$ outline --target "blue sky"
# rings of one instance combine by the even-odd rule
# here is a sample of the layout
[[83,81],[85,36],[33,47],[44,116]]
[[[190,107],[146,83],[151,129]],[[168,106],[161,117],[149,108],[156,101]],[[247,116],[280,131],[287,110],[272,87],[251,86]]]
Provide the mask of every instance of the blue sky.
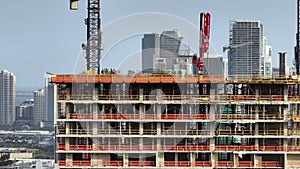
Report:
[[[163,25],[168,29],[176,29],[186,27],[181,24],[177,28],[176,23],[160,21],[154,22],[155,17],[158,20],[165,17],[158,17],[154,14],[151,19],[140,20],[137,22],[132,22],[133,17],[126,18],[126,16],[138,15],[144,17],[139,13],[162,13],[161,16],[170,16],[186,22],[187,27],[194,27],[197,31],[199,16],[199,12],[208,12],[212,14],[211,23],[211,42],[217,54],[222,54],[222,46],[227,45],[229,36],[229,21],[234,20],[260,20],[264,27],[264,34],[267,38],[269,43],[273,48],[273,65],[278,68],[278,51],[287,51],[287,56],[286,63],[291,66],[294,53],[293,49],[295,44],[296,22],[296,0],[102,0],[102,24],[104,32],[103,49],[110,48],[109,41],[113,39],[120,39],[118,43],[113,45],[112,49],[108,51],[103,61],[103,67],[115,67],[129,55],[137,55],[141,46],[140,41],[140,35],[145,31],[151,31],[149,26],[146,30],[141,29],[137,34],[125,38],[114,32],[121,32],[135,28],[147,24],[159,24]],[[31,86],[42,87],[44,82],[43,77],[45,72],[50,72],[59,74],[64,73],[73,73],[76,65],[80,64],[85,65],[84,60],[81,56],[81,43],[85,42],[86,32],[84,21],[86,14],[86,0],[79,0],[79,11],[70,11],[68,0],[33,0],[21,1],[1,0],[0,7],[0,70],[6,69],[16,74],[17,78],[17,86]],[[198,41],[198,33],[191,32],[191,34],[183,34],[186,41]],[[115,23],[119,23],[123,27],[118,27],[113,30],[110,26],[119,25]],[[152,32],[159,32],[161,27],[155,27]],[[126,24],[127,19],[130,23]]]

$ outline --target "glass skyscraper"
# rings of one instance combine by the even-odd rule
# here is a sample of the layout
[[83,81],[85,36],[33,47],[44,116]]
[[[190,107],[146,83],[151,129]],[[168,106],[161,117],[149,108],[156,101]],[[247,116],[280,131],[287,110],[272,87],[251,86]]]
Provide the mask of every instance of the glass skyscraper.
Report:
[[[228,58],[228,71],[229,75],[240,74],[248,75],[251,74],[270,74],[271,72],[265,69],[266,65],[270,70],[271,62],[271,47],[266,44],[266,40],[263,35],[263,26],[260,21],[250,21],[247,20],[243,21],[235,21],[231,22],[230,27],[230,36]],[[266,53],[266,48],[268,49]]]

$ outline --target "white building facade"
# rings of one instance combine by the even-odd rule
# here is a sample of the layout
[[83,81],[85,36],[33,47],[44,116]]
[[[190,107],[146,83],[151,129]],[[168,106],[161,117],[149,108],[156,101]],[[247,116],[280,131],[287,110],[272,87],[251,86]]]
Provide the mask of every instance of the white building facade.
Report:
[[16,76],[12,73],[6,70],[4,70],[0,72],[0,126],[12,126],[15,121],[15,109],[16,81]]

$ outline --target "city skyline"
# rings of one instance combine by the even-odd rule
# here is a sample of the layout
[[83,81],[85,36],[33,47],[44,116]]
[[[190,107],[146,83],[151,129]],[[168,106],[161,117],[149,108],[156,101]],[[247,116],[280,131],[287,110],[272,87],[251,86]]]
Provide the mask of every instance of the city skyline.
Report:
[[[81,57],[81,43],[85,43],[86,29],[83,21],[86,16],[86,8],[85,1],[79,1],[79,11],[69,11],[69,4],[65,1],[53,1],[45,2],[45,7],[41,8],[37,0],[16,3],[8,0],[2,2],[0,13],[0,19],[5,23],[0,28],[0,70],[6,69],[16,74],[17,78],[17,87],[41,87],[45,84],[43,77],[45,72],[58,73],[74,73],[75,66],[77,61]],[[150,1],[126,0],[121,2],[116,0],[102,1],[102,10],[101,12],[103,29],[114,21],[122,17],[143,12],[154,12],[170,14],[184,19],[192,24],[197,30],[198,26],[200,12],[208,12],[212,14],[211,27],[211,42],[218,54],[222,54],[222,47],[228,44],[229,24],[230,20],[238,20],[251,19],[260,20],[264,25],[265,34],[273,48],[273,59],[274,67],[278,67],[278,58],[276,54],[279,51],[287,51],[287,65],[291,65],[294,53],[296,26],[296,1],[286,1],[282,0],[274,2],[270,1],[260,1],[256,0],[252,1],[238,2],[231,0],[225,2],[219,1],[214,2],[169,0],[163,2],[158,0]],[[113,32],[103,31],[103,46],[105,55],[103,61],[104,66],[111,68],[115,68],[126,56],[126,51],[123,55],[119,56],[114,52],[115,46],[111,51],[108,40],[119,37],[113,37]],[[127,49],[129,54],[141,50],[141,44],[133,36],[134,41],[130,41],[122,47]],[[193,40],[198,41],[198,34],[192,34]],[[6,14],[10,11],[18,11],[7,17]],[[172,24],[171,28],[166,25],[165,29],[176,29]],[[190,10],[181,10],[182,6]],[[159,31],[153,28],[154,33]],[[130,29],[130,26],[122,29]],[[187,39],[187,35],[181,35]]]

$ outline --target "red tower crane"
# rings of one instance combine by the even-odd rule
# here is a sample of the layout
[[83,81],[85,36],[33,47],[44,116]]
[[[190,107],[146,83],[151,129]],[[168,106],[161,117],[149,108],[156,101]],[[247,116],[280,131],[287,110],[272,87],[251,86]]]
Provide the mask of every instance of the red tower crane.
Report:
[[204,71],[204,65],[203,58],[204,60],[204,55],[208,53],[209,47],[210,29],[210,14],[208,13],[201,13],[200,16],[200,30],[199,35],[200,33],[199,40],[199,57],[195,56],[193,56],[192,63],[195,64],[199,71],[203,73]]
[[[101,27],[100,6],[100,0],[88,0],[88,15],[86,21],[85,19],[85,23],[87,26],[87,43],[82,45],[83,48],[86,52],[86,60],[87,72],[100,74],[100,69],[101,49],[101,45],[102,41],[101,36]],[[78,1],[80,0],[70,0],[70,9],[73,10],[77,10],[78,8]]]

